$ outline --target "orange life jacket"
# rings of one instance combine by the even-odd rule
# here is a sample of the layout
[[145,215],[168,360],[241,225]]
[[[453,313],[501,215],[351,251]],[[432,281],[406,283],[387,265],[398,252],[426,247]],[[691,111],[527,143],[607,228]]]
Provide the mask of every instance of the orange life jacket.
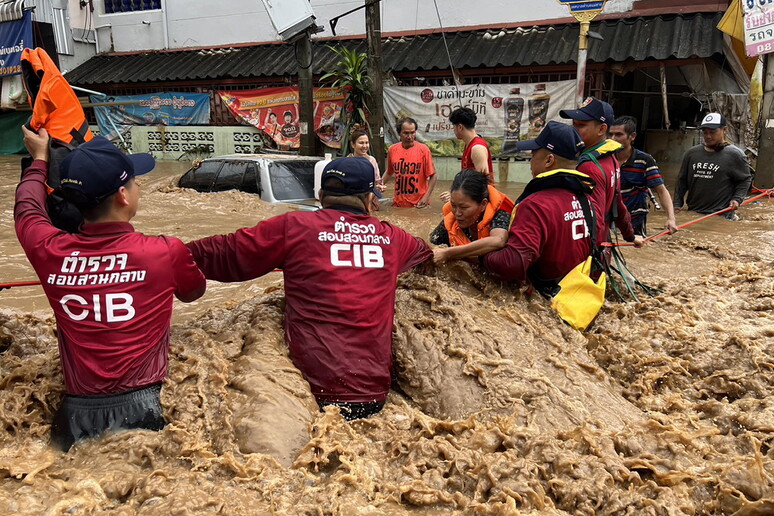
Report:
[[[489,201],[485,209],[482,219],[477,225],[478,240],[490,236],[490,225],[497,211],[504,210],[510,213],[514,207],[513,201],[508,197],[490,185],[488,187]],[[449,241],[452,247],[472,243],[457,222],[451,210],[451,203],[446,203],[443,207],[444,223],[448,233]]]
[[83,109],[75,93],[47,53],[42,48],[24,49],[21,56],[22,76],[32,109],[32,116],[27,126],[36,131],[44,127],[50,136],[67,144],[78,144],[91,140],[93,135],[88,126]]

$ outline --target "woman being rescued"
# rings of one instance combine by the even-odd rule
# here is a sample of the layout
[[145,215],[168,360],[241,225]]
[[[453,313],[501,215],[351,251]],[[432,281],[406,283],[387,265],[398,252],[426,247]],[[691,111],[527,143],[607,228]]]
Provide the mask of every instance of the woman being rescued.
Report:
[[430,233],[430,242],[435,245],[449,245],[445,248],[437,248],[433,250],[435,263],[443,263],[450,260],[477,257],[503,248],[507,242],[512,212],[514,205],[512,200],[489,184],[486,176],[474,170],[468,169],[460,172],[455,176],[450,191],[450,201],[443,206],[444,220]]

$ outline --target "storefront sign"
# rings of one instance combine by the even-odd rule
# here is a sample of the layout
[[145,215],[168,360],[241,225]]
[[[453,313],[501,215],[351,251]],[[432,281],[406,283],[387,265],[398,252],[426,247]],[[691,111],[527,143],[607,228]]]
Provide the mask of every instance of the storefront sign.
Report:
[[750,57],[771,53],[774,49],[774,0],[742,0],[744,16],[744,29],[746,53]]
[[32,31],[32,11],[26,11],[21,19],[8,22],[0,23],[0,76],[5,76],[19,74],[21,73],[21,54],[24,48],[33,48]]
[[571,13],[592,12],[599,12],[603,10],[606,0],[558,0],[559,4],[568,5],[570,8]]
[[[280,149],[296,149],[300,147],[301,129],[299,122],[299,96],[297,87],[282,87],[235,91],[217,91],[231,112],[240,120],[260,129],[273,139]],[[324,144],[333,148],[340,148],[345,126],[341,120],[344,96],[340,89],[334,88],[314,88],[314,131]]]
[[[574,109],[575,80],[530,84],[496,84],[426,87],[399,87],[389,86],[384,88],[384,103],[385,115],[392,123],[406,117],[417,120],[417,139],[429,145],[434,155],[447,156],[459,156],[462,151],[462,142],[454,137],[453,127],[447,118],[456,107],[468,107],[477,114],[476,131],[489,142],[493,155],[516,153],[515,142],[535,138],[549,120],[558,120],[560,109]],[[385,140],[389,143],[396,143],[399,139],[394,123],[386,128]]]
[[190,125],[205,125],[210,123],[210,99],[208,94],[194,93],[165,92],[154,94],[123,96],[91,95],[90,100],[94,103],[116,103],[108,106],[95,106],[95,113],[101,134],[112,140],[117,130],[123,134],[133,125],[163,125],[167,126]]

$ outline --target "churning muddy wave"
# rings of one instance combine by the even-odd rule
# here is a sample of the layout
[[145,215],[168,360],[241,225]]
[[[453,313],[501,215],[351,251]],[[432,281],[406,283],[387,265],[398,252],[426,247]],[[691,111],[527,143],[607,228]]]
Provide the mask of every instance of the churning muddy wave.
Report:
[[288,357],[282,331],[283,291],[272,285],[247,301],[211,310],[174,327],[169,373],[161,395],[169,425],[161,432],[131,431],[76,445],[67,455],[49,448],[49,426],[63,391],[53,320],[7,310],[0,311],[0,425],[0,506],[6,514],[337,514],[627,515],[774,514],[774,268],[766,260],[697,250],[707,272],[696,277],[654,281],[662,291],[657,297],[607,305],[590,333],[583,335],[560,324],[546,302],[484,278],[476,268],[461,262],[438,268],[428,264],[399,278],[393,341],[397,382],[382,413],[369,419],[346,424],[334,408],[321,415],[304,379]]

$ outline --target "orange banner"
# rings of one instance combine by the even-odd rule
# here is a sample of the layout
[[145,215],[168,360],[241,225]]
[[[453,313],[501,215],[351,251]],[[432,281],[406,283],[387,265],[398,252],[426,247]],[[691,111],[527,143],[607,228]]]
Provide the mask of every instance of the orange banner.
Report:
[[[296,86],[235,91],[217,91],[221,98],[228,108],[238,119],[246,122],[268,134],[280,149],[296,149],[300,147],[299,95]],[[314,116],[313,125],[315,133],[325,145],[334,148],[340,148],[345,124],[340,120],[345,95],[338,88],[314,88]]]

